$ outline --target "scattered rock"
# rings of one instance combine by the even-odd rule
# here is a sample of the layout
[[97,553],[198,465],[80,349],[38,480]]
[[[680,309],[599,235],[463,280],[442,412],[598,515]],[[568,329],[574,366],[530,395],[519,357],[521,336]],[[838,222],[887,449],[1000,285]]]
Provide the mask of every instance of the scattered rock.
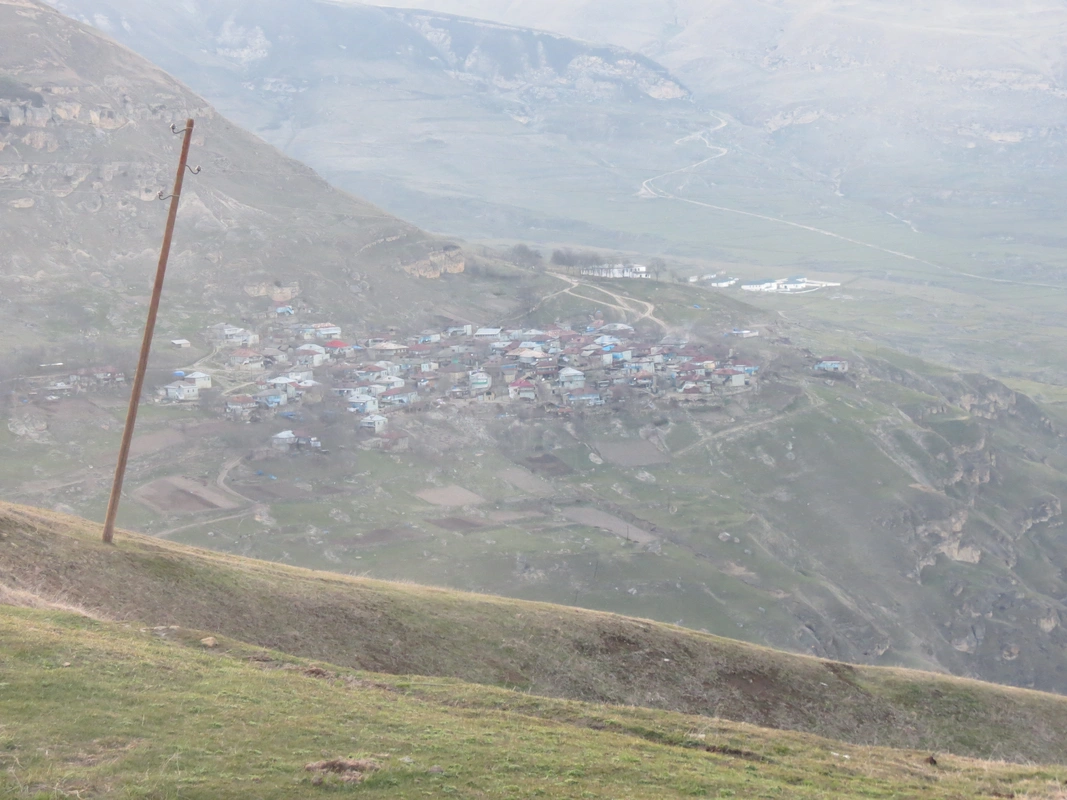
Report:
[[200,640],[200,643],[204,646],[208,648],[214,648],[218,646],[218,642],[216,638],[212,636],[208,636]]
[[347,783],[359,783],[365,778],[367,773],[378,771],[381,767],[377,762],[367,759],[353,759],[338,758],[309,763],[305,767],[306,771],[319,773],[313,783],[320,785],[325,774],[335,774],[340,776],[341,780]]
[[334,508],[329,512],[329,516],[335,521],[347,524],[351,522],[351,516],[340,509]]
[[438,765],[434,765],[429,768],[428,772],[431,774],[442,774],[446,771],[442,767]]

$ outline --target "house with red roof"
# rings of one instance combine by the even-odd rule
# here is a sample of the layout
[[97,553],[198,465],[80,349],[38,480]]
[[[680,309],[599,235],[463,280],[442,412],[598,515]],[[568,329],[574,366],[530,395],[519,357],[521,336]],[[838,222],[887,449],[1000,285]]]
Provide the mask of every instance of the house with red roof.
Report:
[[537,388],[535,384],[525,379],[521,379],[511,382],[508,386],[509,398],[513,400],[520,400],[535,401],[538,399],[537,394]]

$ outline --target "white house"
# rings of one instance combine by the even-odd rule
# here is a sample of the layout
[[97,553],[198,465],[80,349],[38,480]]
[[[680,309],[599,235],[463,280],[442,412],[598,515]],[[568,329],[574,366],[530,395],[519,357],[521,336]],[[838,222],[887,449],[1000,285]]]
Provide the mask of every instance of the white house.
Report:
[[197,386],[194,382],[188,382],[183,380],[168,384],[164,387],[166,394],[167,400],[184,401],[197,400],[199,397],[199,390]]
[[509,384],[508,388],[509,392],[509,398],[513,400],[526,400],[537,401],[537,392],[535,384],[527,380],[517,380]]
[[820,359],[818,363],[815,364],[814,369],[819,371],[832,372],[847,372],[849,369],[849,360],[836,356],[829,356]]
[[191,347],[191,342],[186,339],[174,339],[176,340],[171,340],[171,344],[175,347],[181,349],[186,349]]
[[259,335],[246,330],[242,328],[225,323],[220,323],[209,327],[209,334],[212,339],[228,344],[234,345],[249,346],[259,343],[260,339]]
[[487,373],[480,371],[469,372],[469,383],[470,393],[473,395],[484,393],[490,391],[492,384],[492,379]]
[[779,286],[779,281],[772,279],[762,279],[753,281],[747,281],[741,284],[742,291],[763,292],[773,292],[778,290]]
[[389,421],[386,417],[376,414],[372,414],[360,420],[359,427],[362,429],[369,429],[375,433],[379,433],[385,429]]
[[399,355],[408,350],[408,346],[396,342],[388,341],[371,344],[367,349],[377,356],[390,355]]
[[248,395],[237,395],[229,398],[226,404],[226,413],[240,417],[246,417],[257,408],[257,404],[256,399]]
[[563,390],[570,390],[581,389],[585,387],[585,376],[582,371],[572,367],[565,367],[559,371],[559,382]]
[[297,435],[291,430],[286,430],[272,436],[271,441],[271,448],[286,452],[294,449],[297,445]]
[[349,411],[366,414],[373,414],[379,410],[379,403],[376,397],[366,394],[355,394],[349,398]]
[[315,338],[329,340],[338,339],[341,335],[342,329],[338,326],[331,323],[316,323],[311,326],[314,334]]
[[287,398],[291,398],[295,397],[297,393],[296,388],[298,382],[289,377],[279,376],[270,379],[266,382],[268,386],[277,391],[285,393]]
[[328,361],[328,356],[324,347],[314,344],[309,343],[300,346],[295,350],[296,362],[299,365],[309,366],[313,368],[320,366]]
[[257,371],[262,370],[264,366],[262,354],[246,348],[239,348],[230,353],[229,358],[229,362],[231,366],[252,371]]
[[741,387],[745,385],[745,373],[739,370],[728,368],[715,369],[713,373],[722,384],[735,387]]
[[418,402],[418,394],[416,390],[408,387],[399,387],[387,390],[378,396],[379,402],[383,404],[392,405],[409,405]]
[[194,383],[198,389],[212,389],[212,380],[210,375],[202,372],[196,371],[185,376],[185,381],[190,381]]
[[474,333],[474,337],[477,339],[489,341],[501,339],[502,329],[498,327],[484,327],[479,329]]
[[286,364],[289,360],[288,354],[284,351],[275,347],[264,347],[262,351],[264,358],[269,360],[276,364]]

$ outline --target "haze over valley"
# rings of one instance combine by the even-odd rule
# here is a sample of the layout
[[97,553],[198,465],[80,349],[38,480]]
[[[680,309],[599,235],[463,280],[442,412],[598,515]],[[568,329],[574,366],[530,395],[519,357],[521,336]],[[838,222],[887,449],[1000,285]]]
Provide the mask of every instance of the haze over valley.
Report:
[[[820,782],[816,741],[696,725],[715,717],[830,738],[825,757],[843,764],[851,746],[931,749],[931,763],[901,749],[871,755],[889,797],[910,779],[895,771],[954,769],[943,796],[1058,796],[1035,777],[938,757],[1063,763],[1060,700],[1022,690],[1067,694],[1067,550],[1062,533],[1067,482],[1065,325],[1063,8],[1046,3],[688,2],[422,0],[421,7],[317,0],[154,3],[141,0],[0,0],[0,448],[0,626],[35,654],[55,639],[94,660],[110,652],[160,667],[191,648],[260,687],[275,731],[292,695],[260,672],[393,698],[428,691],[374,673],[432,676],[453,681],[464,714],[498,699],[502,726],[563,720],[559,699],[640,706],[646,739],[703,758],[740,758],[770,770],[761,789],[702,760],[680,779],[658,760],[645,797],[758,793]],[[534,769],[514,792],[440,743],[422,755],[375,729],[341,765],[336,744],[272,756],[287,780],[259,772],[267,796],[286,797],[295,782],[409,797],[461,774],[474,796],[534,796]],[[112,547],[94,542],[106,509],[185,118],[195,121],[167,277]],[[43,755],[21,764],[33,732],[19,727],[6,765],[21,785],[110,794],[97,759],[62,777]],[[615,782],[568,765],[548,796],[570,797],[568,779],[605,798],[646,784],[628,774]],[[584,711],[575,746],[641,725]],[[96,722],[48,734],[80,752],[103,740]],[[232,765],[195,785],[217,797],[245,767]],[[202,687],[183,683],[160,703],[200,708]],[[157,764],[152,751],[114,756],[133,777]],[[400,726],[428,725],[413,704]],[[248,750],[283,747],[249,734]],[[459,725],[451,708],[432,725]]]

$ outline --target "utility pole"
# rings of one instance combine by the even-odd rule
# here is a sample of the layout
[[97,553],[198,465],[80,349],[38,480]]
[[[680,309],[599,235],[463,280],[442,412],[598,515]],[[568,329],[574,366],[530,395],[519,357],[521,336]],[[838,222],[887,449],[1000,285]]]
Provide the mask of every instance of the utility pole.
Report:
[[[172,124],[171,129],[174,134],[184,134],[176,176],[164,235],[138,362],[133,384],[111,492],[103,529],[102,539],[104,543],[112,544],[115,523],[141,395],[145,377],[173,234],[194,125],[194,119],[186,119],[185,129],[178,129]],[[161,190],[159,199],[166,199]],[[198,166],[194,173],[200,172]]]

